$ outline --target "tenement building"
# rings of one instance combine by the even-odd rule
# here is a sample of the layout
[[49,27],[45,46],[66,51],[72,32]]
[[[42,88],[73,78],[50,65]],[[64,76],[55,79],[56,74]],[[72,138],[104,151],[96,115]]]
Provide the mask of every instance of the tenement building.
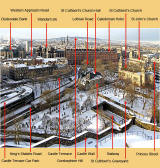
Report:
[[4,62],[2,65],[2,74],[14,80],[28,79],[29,78],[37,77],[49,75],[53,75],[53,71],[57,69],[64,69],[67,67],[68,63],[68,61],[64,58],[40,58],[40,57],[36,59],[22,60],[18,59],[16,63],[16,60],[7,62]]
[[[102,60],[103,63],[106,63],[107,61],[118,62],[118,54],[116,50],[117,49],[112,49],[109,53],[108,50],[102,49],[97,49],[96,52],[96,57],[97,61],[98,59]],[[85,49],[76,49],[76,63],[77,65],[81,65],[86,59],[87,61],[87,50]],[[68,64],[73,65],[75,64],[75,49],[66,49],[66,53],[65,54],[68,61]],[[95,61],[95,50],[93,49],[88,49],[88,63],[91,65],[93,65]]]

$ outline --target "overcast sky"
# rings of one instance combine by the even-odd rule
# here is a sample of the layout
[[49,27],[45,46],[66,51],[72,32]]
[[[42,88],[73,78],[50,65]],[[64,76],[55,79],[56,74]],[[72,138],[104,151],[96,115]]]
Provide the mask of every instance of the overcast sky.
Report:
[[[87,30],[85,29],[87,28],[48,28],[47,32],[48,34],[48,38],[66,37],[67,35],[71,37],[86,37]],[[152,28],[141,28],[141,40],[144,41],[159,41],[160,39],[160,29]],[[31,31],[30,28],[12,28],[12,37],[15,38],[26,39],[30,39],[31,34],[30,36]],[[123,28],[111,28],[111,41],[114,40],[124,40],[125,36],[125,29]],[[33,40],[36,39],[45,39],[46,36],[46,32],[45,28],[33,28]],[[128,28],[127,31],[127,40],[137,41],[138,39],[138,29],[136,28]],[[97,38],[106,39],[108,39],[108,29],[106,28],[97,28],[96,33],[97,31]],[[10,31],[9,28],[0,28],[0,38],[9,39],[9,35]],[[89,37],[94,37],[95,31],[95,29],[93,28],[89,28]]]

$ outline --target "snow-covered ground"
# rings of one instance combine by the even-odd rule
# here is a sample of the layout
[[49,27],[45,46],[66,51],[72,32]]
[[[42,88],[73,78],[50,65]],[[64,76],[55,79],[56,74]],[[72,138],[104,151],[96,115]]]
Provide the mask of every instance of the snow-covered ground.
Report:
[[[59,123],[59,105],[55,106],[50,108],[52,109],[47,109],[36,114],[32,115],[32,121],[31,119],[32,127],[32,132],[46,133],[45,132],[46,130],[48,134],[56,135],[60,132],[58,131]],[[60,126],[61,132],[61,136],[69,137],[74,136],[74,131],[75,125],[74,127],[75,117],[74,113],[75,114],[72,110],[71,105],[70,107],[69,102],[64,102],[66,103],[61,103],[60,108],[60,116],[61,122]],[[90,110],[89,111],[77,112],[77,133],[79,133],[83,131],[84,130],[88,130],[94,132],[96,132],[97,127],[96,126],[96,114],[94,111]],[[29,127],[30,119],[28,116],[28,118],[24,120],[20,123],[21,127],[21,130],[29,132],[30,131]],[[99,115],[98,123],[98,127],[99,131],[100,131],[105,128],[105,123],[111,123],[102,117],[100,116]],[[7,129],[14,129],[14,126],[12,126]],[[85,96],[84,99],[85,101]]]
[[[137,126],[133,125],[127,130],[126,135],[126,142],[129,148],[153,148],[154,146],[154,131],[152,131],[146,130]],[[125,146],[125,133],[119,133],[113,135],[113,144],[114,148],[124,148]],[[98,140],[98,147],[101,148],[112,148],[112,134],[110,134]],[[88,138],[86,142],[87,142],[87,148],[95,148],[96,146],[97,141],[96,139]],[[156,140],[155,139],[156,147],[159,148],[160,148],[160,134],[159,132],[155,132],[155,136]],[[84,148],[85,146],[85,141],[82,141],[76,144],[77,148]],[[59,147],[58,144],[57,144],[50,146],[53,147],[57,148]],[[67,147],[69,146],[67,146],[61,145],[62,148]],[[70,146],[68,147],[74,148],[74,145]]]
[[[141,96],[138,96],[137,94],[137,96],[133,103],[133,107],[129,101],[127,101],[127,106],[131,109],[135,111],[136,113],[135,112],[136,117],[144,121],[149,122],[150,122],[151,117],[152,115],[153,101],[150,99],[145,98]],[[109,88],[105,90],[100,91],[99,93],[104,96],[114,101],[124,105],[126,100],[127,99],[123,98],[123,90],[121,90],[117,88],[116,90],[116,92],[114,87],[110,87],[112,88]],[[146,103],[144,107],[144,102]]]
[[[49,90],[51,91],[59,88],[59,81],[57,80],[51,79],[46,80],[48,81],[38,82],[37,82],[33,84],[34,83],[28,85],[33,88],[35,98],[37,98],[41,96],[41,95],[44,91]],[[69,80],[69,76],[68,78],[62,78],[60,82],[60,86],[62,86],[72,81]]]
[[[95,112],[91,110],[91,107],[96,105],[96,94],[87,92],[79,91],[77,87],[77,95],[76,100],[80,107],[80,111],[77,110],[77,136],[84,131],[97,132],[97,117]],[[52,109],[47,109],[36,114],[32,115],[32,121],[31,119],[32,127],[32,132],[35,132],[43,134],[47,133],[51,135],[59,135],[59,105],[55,106],[50,108]],[[131,126],[127,132],[127,145],[134,148],[139,147],[153,147],[154,132],[143,129],[137,126]],[[75,119],[74,110],[71,106],[69,102],[65,102],[60,105],[60,126],[61,137],[74,137],[75,133]],[[153,102],[149,99],[144,100],[143,96],[138,96],[134,101],[132,108],[130,102],[129,104],[127,100],[127,106],[131,108],[134,111],[136,111],[136,117],[146,122],[150,122],[151,112]],[[49,79],[42,83],[28,84],[34,90],[35,98],[38,98],[37,100],[33,101],[33,103],[38,103],[35,101],[42,101],[42,98],[39,98],[40,97],[43,92],[47,90],[53,91],[54,89],[58,94],[59,82],[54,80]],[[99,87],[99,93],[108,98],[116,102],[125,105],[125,100],[123,97],[123,90],[117,89],[116,90],[112,87],[101,90]],[[114,140],[114,148],[125,148],[125,134],[123,133],[113,134]],[[106,127],[111,128],[111,122],[105,118],[99,115],[98,118],[98,132],[103,131]],[[112,147],[112,134],[106,136],[98,141],[100,148],[108,148]],[[20,123],[21,130],[28,132],[30,131],[29,123],[31,122],[29,117]],[[112,114],[117,123],[124,125],[124,119],[109,111],[105,111],[111,119]],[[64,80],[61,80],[61,91],[65,90],[71,83],[70,79],[65,78]],[[88,137],[87,142],[87,147],[96,147],[96,140]],[[83,141],[78,143],[77,142],[77,147],[84,147],[85,142]],[[160,133],[156,132],[156,143],[160,138]],[[23,142],[19,145],[21,146],[26,147],[30,144]],[[105,99],[99,96],[98,103],[105,101]],[[85,104],[88,99],[92,99],[90,104]],[[113,128],[118,129],[115,123]],[[7,129],[16,129],[12,126]],[[58,145],[53,145],[50,147],[58,147]],[[8,142],[8,144],[14,144],[14,142]],[[73,93],[73,102],[75,99]],[[143,146],[139,145],[143,142]],[[143,108],[144,102],[146,103]],[[67,147],[62,145],[61,145],[63,147]],[[62,86],[66,84],[66,86]],[[18,112],[22,110],[16,111]]]

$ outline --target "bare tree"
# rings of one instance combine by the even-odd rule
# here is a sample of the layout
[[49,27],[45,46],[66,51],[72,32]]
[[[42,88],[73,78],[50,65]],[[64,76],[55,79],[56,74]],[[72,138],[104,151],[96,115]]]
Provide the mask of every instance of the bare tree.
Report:
[[83,105],[86,109],[86,111],[92,107],[93,105],[93,104],[92,100],[90,96],[88,96],[86,100],[87,101],[84,101]]
[[64,92],[64,96],[68,96],[70,100],[73,96],[73,89],[71,88],[66,88]]
[[123,79],[119,78],[119,80],[114,84],[115,88],[118,88],[122,90],[123,98],[124,100],[125,96],[125,95],[127,91],[127,88],[130,84],[131,86],[131,81],[128,79]]
[[54,101],[58,100],[58,96],[55,94],[51,92],[53,91],[47,90],[43,92],[41,97],[44,98],[44,99],[46,102],[49,108],[50,113],[51,115],[51,108],[53,104]]
[[127,98],[130,104],[131,104],[131,108],[133,108],[133,104],[136,98],[135,89],[135,85],[134,84],[130,84],[130,86],[129,84],[127,88],[126,86],[126,100]]
[[20,139],[21,127],[19,122],[16,122],[15,125],[15,144],[19,145],[20,143]]
[[[72,111],[72,117],[74,117],[75,113],[75,101],[71,100],[73,101],[70,101],[69,106],[71,107]],[[80,112],[80,106],[78,102],[76,102],[76,112],[79,116]]]
[[[159,97],[157,91],[155,94],[155,102],[154,102],[154,98],[153,100],[152,111],[152,117],[151,121],[153,124],[154,120],[154,111],[155,113],[155,119],[158,125],[160,122],[160,116],[159,112],[160,114],[159,109]],[[155,103],[155,106],[154,104],[154,103]]]
[[99,59],[97,59],[96,63],[97,67],[96,68],[97,72],[100,72],[104,77],[105,74],[106,66],[103,62],[103,60]]

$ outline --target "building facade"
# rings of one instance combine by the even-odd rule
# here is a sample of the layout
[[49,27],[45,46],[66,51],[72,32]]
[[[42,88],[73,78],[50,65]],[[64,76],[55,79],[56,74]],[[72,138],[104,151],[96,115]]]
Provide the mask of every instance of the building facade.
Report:
[[138,86],[145,86],[147,84],[152,84],[153,82],[153,73],[152,71],[148,71],[149,67],[146,61],[142,59],[133,58],[133,54],[132,50],[129,54],[129,60],[127,62],[127,66],[126,68],[123,64],[123,61],[122,56],[120,57],[119,64],[119,78],[127,80],[125,79],[127,79],[131,81],[134,84]]
[[[96,52],[96,57],[97,61],[98,59],[102,60],[102,62],[106,63],[107,61],[118,62],[118,55],[116,51],[117,50],[111,50],[109,53],[108,50],[101,49],[97,49]],[[87,59],[87,50],[85,49],[76,49],[76,64],[78,65],[82,65]],[[65,54],[65,55],[68,60],[68,64],[73,65],[75,64],[75,49],[66,49]],[[91,65],[93,65],[95,61],[95,50],[93,49],[88,49],[88,63]]]

